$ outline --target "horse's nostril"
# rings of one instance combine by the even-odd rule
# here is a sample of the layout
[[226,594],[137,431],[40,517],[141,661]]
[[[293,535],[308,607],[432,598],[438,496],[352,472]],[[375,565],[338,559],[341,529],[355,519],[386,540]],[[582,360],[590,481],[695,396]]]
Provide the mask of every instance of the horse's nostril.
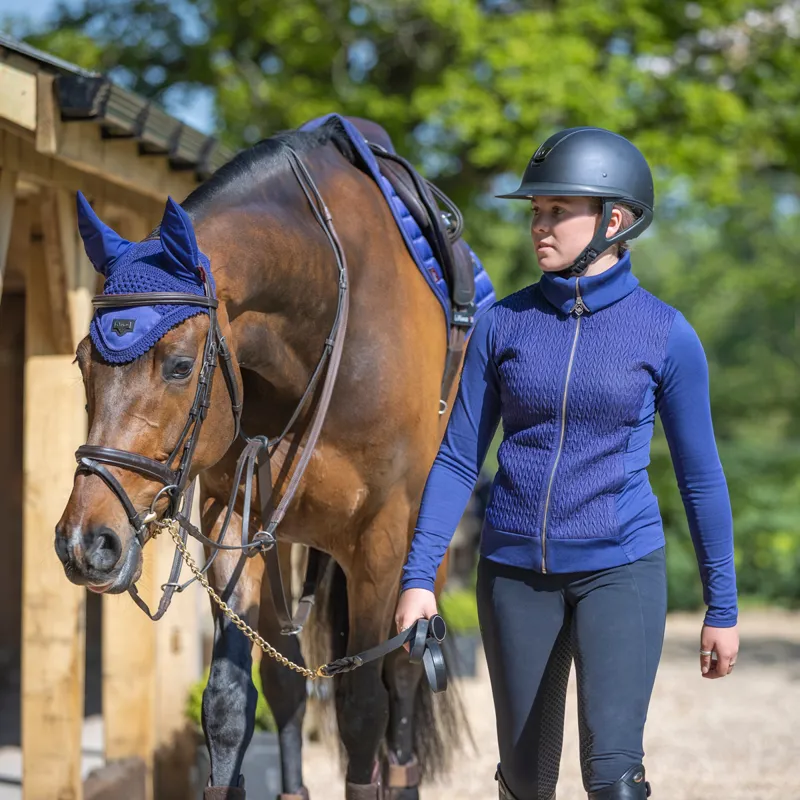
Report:
[[70,561],[68,541],[67,537],[57,532],[55,539],[55,551],[59,559],[64,566]]
[[99,572],[109,572],[116,564],[119,559],[122,548],[120,540],[114,532],[107,528],[103,528],[89,534],[85,555],[85,559],[88,565]]

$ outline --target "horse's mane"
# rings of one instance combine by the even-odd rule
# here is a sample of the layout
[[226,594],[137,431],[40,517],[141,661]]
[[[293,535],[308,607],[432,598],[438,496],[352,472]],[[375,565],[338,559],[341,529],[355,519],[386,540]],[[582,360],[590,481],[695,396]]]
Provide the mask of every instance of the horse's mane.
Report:
[[286,153],[287,146],[293,149],[301,156],[319,147],[333,143],[350,162],[355,163],[356,156],[351,143],[339,120],[334,117],[313,131],[286,130],[260,141],[239,153],[221,167],[208,179],[188,195],[181,205],[193,219],[198,220],[210,206],[224,197],[245,196],[257,185],[274,174],[279,174],[290,168]]

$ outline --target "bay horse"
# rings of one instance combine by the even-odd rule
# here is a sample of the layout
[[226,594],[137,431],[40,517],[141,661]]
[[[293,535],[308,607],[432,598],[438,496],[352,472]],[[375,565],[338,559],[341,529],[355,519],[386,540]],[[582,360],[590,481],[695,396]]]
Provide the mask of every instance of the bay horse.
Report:
[[[290,155],[300,160],[331,212],[349,272],[349,319],[336,382],[320,436],[278,535],[281,561],[287,575],[289,545],[298,542],[329,558],[325,589],[335,656],[359,652],[382,642],[391,631],[402,566],[407,555],[424,484],[448,419],[439,406],[447,343],[442,308],[411,257],[376,181],[355,166],[352,149],[335,118],[313,131],[287,131],[269,138],[238,154],[178,205],[169,203],[160,227],[141,243],[126,243],[84,207],[82,233],[89,256],[108,281],[119,263],[132,258],[183,281],[209,282],[197,259],[201,253],[213,279],[217,306],[212,312],[202,304],[134,359],[114,364],[87,335],[75,353],[85,385],[89,426],[86,451],[137,454],[138,465],[123,461],[77,470],[71,495],[56,529],[56,551],[70,580],[97,592],[126,592],[141,575],[144,509],[164,510],[159,469],[181,456],[170,448],[185,438],[187,416],[200,392],[214,325],[225,343],[212,352],[227,358],[226,381],[209,382],[204,405],[205,422],[193,444],[185,481],[199,477],[202,534],[215,540],[227,516],[233,542],[242,535],[245,492],[256,491],[253,477],[233,493],[237,461],[246,445],[236,434],[238,428],[277,439],[300,404],[302,413],[274,451],[271,481],[277,497],[286,486],[318,400],[302,402],[340,306],[341,285],[330,237],[313,214]],[[333,679],[339,735],[346,757],[347,800],[417,800],[419,777],[432,774],[459,739],[451,691],[434,697],[403,650]],[[215,630],[210,676],[203,698],[203,726],[212,766],[206,800],[244,798],[239,769],[254,729],[256,694],[251,678],[251,641],[213,605]],[[270,599],[270,578],[263,558],[249,558],[241,550],[217,551],[208,570],[209,582],[232,609],[296,664],[304,665],[297,636],[283,636]],[[308,800],[300,759],[307,684],[303,676],[264,656],[260,668],[264,692],[278,726],[285,800]],[[248,512],[244,532],[258,529],[257,514]],[[132,318],[114,329],[122,336],[138,322]],[[374,138],[384,135],[379,127],[360,121]],[[437,592],[443,585],[444,564],[437,579]]]

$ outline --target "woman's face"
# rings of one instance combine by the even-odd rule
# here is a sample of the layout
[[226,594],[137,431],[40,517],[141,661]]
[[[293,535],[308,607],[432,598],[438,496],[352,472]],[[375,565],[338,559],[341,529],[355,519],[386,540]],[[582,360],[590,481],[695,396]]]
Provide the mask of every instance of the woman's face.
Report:
[[[570,266],[592,239],[601,219],[596,198],[586,197],[571,197],[537,196],[532,199],[532,212],[531,233],[538,263],[541,269],[546,272],[558,272]],[[620,228],[619,210],[615,209],[606,234],[609,238]]]

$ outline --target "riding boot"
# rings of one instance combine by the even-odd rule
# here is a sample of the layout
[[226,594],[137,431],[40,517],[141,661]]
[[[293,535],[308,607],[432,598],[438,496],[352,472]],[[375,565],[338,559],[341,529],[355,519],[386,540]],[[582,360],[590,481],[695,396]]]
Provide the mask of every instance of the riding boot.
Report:
[[203,800],[246,800],[243,776],[239,776],[239,787],[223,786],[208,786],[204,789]]
[[[518,800],[511,792],[504,780],[500,771],[499,764],[495,775],[495,779],[498,783],[499,796],[499,800]],[[555,791],[546,798],[542,798],[542,800],[556,800],[556,794]]]
[[651,786],[645,779],[645,768],[640,764],[629,769],[615,784],[587,795],[589,800],[646,800],[651,794]]

